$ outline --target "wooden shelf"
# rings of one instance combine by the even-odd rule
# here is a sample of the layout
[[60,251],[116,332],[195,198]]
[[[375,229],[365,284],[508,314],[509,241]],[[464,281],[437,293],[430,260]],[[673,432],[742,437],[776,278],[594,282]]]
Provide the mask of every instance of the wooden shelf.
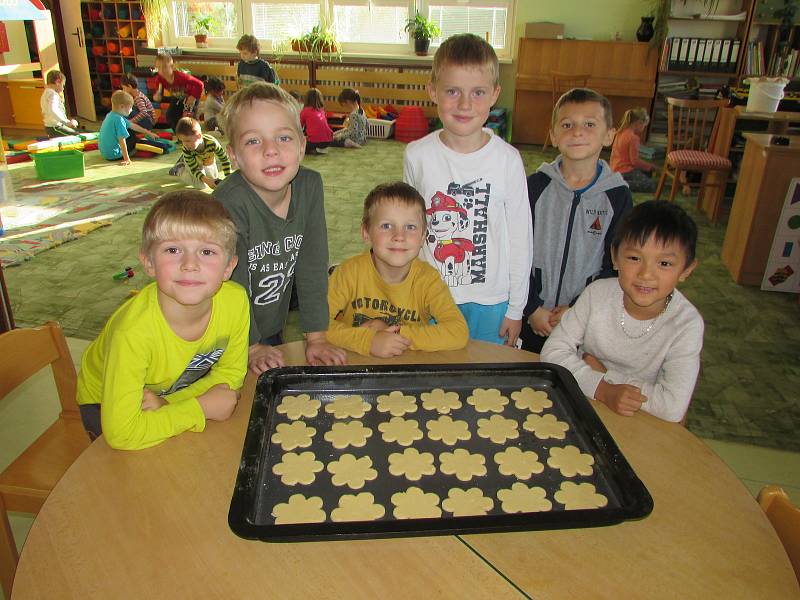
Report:
[[689,76],[701,76],[705,77],[730,78],[736,78],[736,72],[722,72],[698,70],[667,70],[665,71],[660,71],[660,75]]

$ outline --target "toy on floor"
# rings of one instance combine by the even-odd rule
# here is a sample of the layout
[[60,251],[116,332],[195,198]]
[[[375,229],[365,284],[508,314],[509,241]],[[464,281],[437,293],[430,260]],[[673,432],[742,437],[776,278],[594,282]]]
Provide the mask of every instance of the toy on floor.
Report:
[[130,278],[134,277],[135,273],[132,267],[126,267],[124,270],[112,276],[113,280],[118,281],[126,280]]

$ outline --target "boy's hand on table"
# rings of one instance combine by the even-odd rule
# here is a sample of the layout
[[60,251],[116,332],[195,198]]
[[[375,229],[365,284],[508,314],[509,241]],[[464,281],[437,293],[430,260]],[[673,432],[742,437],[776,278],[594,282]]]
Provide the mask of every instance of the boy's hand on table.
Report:
[[533,314],[530,315],[528,319],[529,324],[536,335],[543,337],[549,336],[553,328],[549,322],[552,312],[542,306],[536,309]]
[[597,358],[592,355],[588,353],[584,353],[582,357],[583,361],[587,363],[594,371],[602,373],[606,373],[608,371],[605,367]]
[[238,392],[232,389],[226,384],[217,384],[199,396],[197,398],[207,420],[223,421],[228,419],[232,414],[238,402]]
[[502,322],[499,332],[499,337],[505,337],[506,339],[503,345],[514,347],[521,331],[522,325],[521,319],[517,320],[505,317]]
[[153,392],[149,388],[144,388],[141,409],[143,411],[152,411],[157,410],[166,404],[166,400]]
[[551,328],[555,328],[560,322],[563,316],[570,307],[567,305],[559,305],[554,308],[550,313],[548,321]]
[[309,365],[315,366],[324,365],[342,365],[346,364],[346,351],[338,347],[327,342],[324,332],[314,332],[306,334],[306,359]]
[[259,375],[265,371],[271,369],[286,366],[281,351],[272,346],[261,344],[254,344],[249,347],[248,356],[248,367],[255,375]]
[[642,404],[647,401],[647,397],[641,394],[640,388],[627,384],[611,384],[601,379],[595,393],[595,397],[617,413],[624,416],[632,416],[641,409]]
[[410,346],[411,341],[406,338],[399,333],[400,326],[394,325],[377,332],[373,338],[370,348],[370,354],[377,357],[388,358],[399,356]]

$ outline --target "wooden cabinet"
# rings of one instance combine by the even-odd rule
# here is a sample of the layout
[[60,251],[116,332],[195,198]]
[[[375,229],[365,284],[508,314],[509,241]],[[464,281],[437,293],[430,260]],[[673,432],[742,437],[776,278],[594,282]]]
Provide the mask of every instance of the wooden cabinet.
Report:
[[513,118],[513,141],[519,143],[544,143],[550,125],[553,106],[551,72],[589,74],[588,87],[605,95],[612,103],[614,121],[618,122],[625,110],[639,106],[650,109],[655,92],[657,63],[657,52],[648,52],[648,44],[633,42],[538,39],[520,39]]

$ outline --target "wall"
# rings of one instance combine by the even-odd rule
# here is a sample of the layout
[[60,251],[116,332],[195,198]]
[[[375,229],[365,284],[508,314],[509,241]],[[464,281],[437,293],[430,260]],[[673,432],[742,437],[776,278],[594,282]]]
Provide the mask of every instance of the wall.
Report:
[[[23,21],[4,21],[8,37],[9,43],[10,51],[5,53],[0,54],[2,58],[2,64],[21,64],[30,63],[31,60]],[[33,74],[30,72],[9,75],[8,78],[30,78]]]

